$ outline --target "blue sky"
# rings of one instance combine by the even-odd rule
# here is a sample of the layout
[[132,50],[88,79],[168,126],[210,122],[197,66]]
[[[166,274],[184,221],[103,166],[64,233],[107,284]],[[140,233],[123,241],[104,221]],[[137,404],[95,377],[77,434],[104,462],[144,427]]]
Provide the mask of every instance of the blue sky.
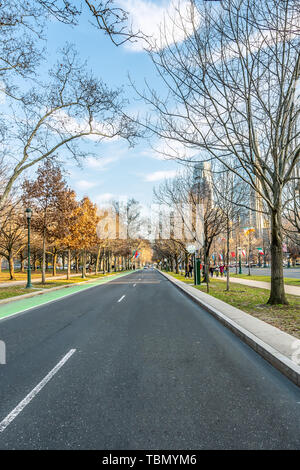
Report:
[[[77,193],[79,197],[86,195],[99,204],[112,198],[125,197],[133,197],[144,203],[151,203],[153,187],[166,177],[173,177],[179,165],[174,161],[164,160],[155,153],[148,141],[141,141],[133,148],[129,148],[125,141],[118,140],[96,145],[90,142],[84,142],[84,148],[91,151],[91,156],[82,162],[81,168],[70,162],[65,166],[69,174],[67,179],[70,185]],[[127,45],[118,47],[114,46],[104,34],[96,30],[89,22],[88,15],[83,15],[77,27],[72,27],[56,22],[51,23],[48,30],[47,53],[50,61],[54,59],[58,48],[62,47],[66,41],[74,44],[79,52],[82,59],[86,59],[93,72],[100,77],[111,87],[124,87],[124,92],[130,101],[130,108],[134,111],[138,110],[143,104],[135,99],[135,95],[129,84],[128,73],[132,77],[138,86],[143,87],[143,82],[145,78],[149,80],[159,88],[159,83],[155,74],[154,68],[146,52],[142,50],[141,44]],[[130,13],[134,23],[145,30],[147,34],[155,34],[160,21],[171,2],[167,0],[120,0],[121,4]]]

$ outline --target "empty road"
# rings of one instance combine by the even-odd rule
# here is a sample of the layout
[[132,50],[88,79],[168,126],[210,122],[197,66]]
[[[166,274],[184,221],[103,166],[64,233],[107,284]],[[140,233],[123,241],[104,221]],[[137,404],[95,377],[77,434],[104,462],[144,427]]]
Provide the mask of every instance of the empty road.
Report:
[[195,304],[155,270],[143,270],[27,311],[16,316],[0,321],[0,339],[7,343],[7,365],[0,365],[0,449],[269,449],[300,449],[300,390],[204,310]]

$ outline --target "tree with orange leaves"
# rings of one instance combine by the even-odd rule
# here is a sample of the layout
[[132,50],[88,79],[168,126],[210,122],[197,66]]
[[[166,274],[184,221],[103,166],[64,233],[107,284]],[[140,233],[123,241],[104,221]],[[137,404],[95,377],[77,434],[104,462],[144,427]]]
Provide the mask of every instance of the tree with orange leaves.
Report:
[[75,209],[72,217],[74,222],[72,224],[69,231],[70,240],[73,248],[82,249],[83,258],[82,277],[86,278],[86,259],[87,249],[88,249],[97,244],[97,226],[100,219],[97,213],[97,206],[91,202],[89,198],[86,196],[81,201]]

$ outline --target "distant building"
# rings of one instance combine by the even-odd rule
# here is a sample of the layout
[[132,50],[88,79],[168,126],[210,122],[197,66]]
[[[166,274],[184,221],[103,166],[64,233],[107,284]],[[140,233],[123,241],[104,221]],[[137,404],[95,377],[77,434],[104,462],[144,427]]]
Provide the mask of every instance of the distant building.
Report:
[[[261,238],[265,236],[269,229],[269,220],[263,212],[263,200],[257,191],[254,191],[249,185],[249,197],[245,202],[246,207],[241,207],[240,228],[253,226],[256,230],[255,234],[257,238]],[[194,165],[193,172],[193,183],[191,191],[191,198],[194,203],[206,203],[206,207],[215,205],[214,196],[212,174],[210,162],[199,162]],[[261,185],[257,178],[256,184],[259,189]]]
[[206,202],[212,206],[214,205],[213,198],[213,184],[212,177],[211,166],[210,162],[199,162],[194,165],[193,174],[193,183],[191,191],[191,196],[194,202],[200,203],[202,202]]

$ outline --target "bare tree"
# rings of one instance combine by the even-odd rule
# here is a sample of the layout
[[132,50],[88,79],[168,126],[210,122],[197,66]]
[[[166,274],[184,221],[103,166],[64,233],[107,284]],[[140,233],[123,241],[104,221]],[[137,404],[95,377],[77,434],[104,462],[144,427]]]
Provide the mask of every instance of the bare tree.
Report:
[[18,0],[10,0],[0,3],[0,77],[9,78],[12,72],[22,76],[33,74],[42,56],[47,20],[54,19],[64,24],[77,25],[82,13],[87,10],[92,26],[104,32],[116,46],[140,39],[147,39],[140,30],[133,30],[128,14],[125,10],[115,5],[114,0],[84,0],[81,5],[78,1],[60,0],[27,0],[22,2]]
[[180,27],[186,39],[177,44],[175,34],[172,43],[167,41],[167,48],[151,51],[151,58],[168,91],[167,96],[159,97],[156,91],[148,87],[148,91],[140,93],[158,114],[158,120],[149,118],[145,126],[169,143],[169,152],[174,158],[184,159],[184,155],[174,155],[174,149],[178,143],[201,154],[203,159],[214,159],[220,162],[260,195],[267,207],[271,223],[271,288],[269,304],[288,304],[284,290],[282,241],[282,216],[283,192],[286,185],[295,178],[294,171],[300,156],[299,134],[296,124],[299,119],[299,101],[295,99],[297,86],[300,75],[300,64],[299,5],[294,0],[268,0],[224,0],[216,5],[211,2],[204,3],[197,0],[190,0],[190,9],[184,13],[180,12],[181,22],[176,23],[175,33]]
[[250,204],[246,205],[245,201],[250,198],[248,189],[237,175],[220,165],[217,164],[216,175],[212,180],[215,203],[221,212],[224,223],[222,229],[226,235],[226,282],[227,280],[226,289],[228,292],[230,288],[230,272],[229,268],[230,250],[230,237],[234,229],[235,230],[240,230],[240,218],[245,206],[250,210]]
[[295,179],[290,181],[286,188],[285,193],[285,199],[283,209],[284,230],[287,236],[291,241],[292,243],[300,246],[300,180]]
[[120,46],[126,42],[134,42],[140,39],[147,41],[148,39],[146,35],[140,30],[135,30],[130,21],[128,12],[122,8],[118,7],[113,0],[104,0],[100,1],[90,0],[85,0],[85,4],[89,9],[92,15],[93,23],[96,27],[105,32],[116,46]]
[[10,280],[14,280],[14,260],[26,245],[26,240],[25,219],[22,207],[18,201],[10,201],[2,212],[0,220],[0,256],[5,258],[8,262],[9,266]]
[[79,139],[92,137],[98,142],[118,136],[131,141],[136,134],[136,130],[131,121],[122,114],[123,101],[119,90],[111,90],[100,80],[93,77],[77,59],[77,55],[72,46],[66,46],[62,52],[62,57],[55,67],[49,71],[50,81],[37,89],[33,89],[24,95],[16,104],[14,100],[11,106],[10,125],[7,134],[7,142],[10,142],[14,149],[14,156],[9,159],[10,168],[6,183],[2,189],[0,196],[0,207],[4,204],[16,180],[23,172],[44,159],[53,157],[62,146],[68,154],[76,159],[85,155],[75,144]]
[[[52,242],[59,237],[58,234],[62,228],[62,224],[65,195],[68,189],[64,180],[59,166],[47,159],[37,170],[37,177],[34,181],[30,180],[25,180],[23,184],[23,197],[24,205],[31,207],[33,214],[31,224],[34,231],[39,234],[42,240],[42,283],[46,283],[46,252],[47,244]],[[57,249],[53,253],[53,274],[55,274],[55,266],[57,254]]]
[[212,192],[213,187],[204,180],[195,181],[190,168],[186,172],[178,176],[172,180],[167,180],[158,187],[154,192],[156,201],[169,207],[177,212],[177,223],[182,223],[184,231],[183,241],[196,244],[203,254],[203,260],[205,269],[204,274],[205,280],[208,285],[209,279],[208,272],[211,247],[215,238],[225,230],[226,222],[226,217],[225,213],[220,206],[216,205],[214,199]]

